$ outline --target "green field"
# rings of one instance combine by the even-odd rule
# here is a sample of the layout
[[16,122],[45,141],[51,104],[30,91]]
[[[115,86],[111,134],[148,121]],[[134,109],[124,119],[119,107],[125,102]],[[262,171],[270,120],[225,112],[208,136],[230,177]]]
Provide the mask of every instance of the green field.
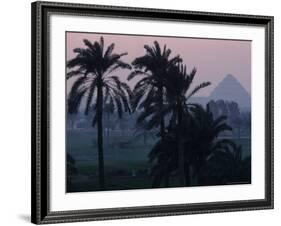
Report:
[[[108,190],[133,189],[150,188],[152,183],[148,173],[151,166],[148,161],[147,155],[157,140],[157,138],[149,138],[145,140],[141,137],[135,138],[133,134],[125,133],[110,133],[109,136],[104,135],[104,149],[105,171],[106,185]],[[68,192],[89,191],[99,190],[98,183],[98,159],[96,135],[95,131],[77,130],[67,132],[67,152],[75,159],[77,171],[78,171],[76,175],[71,176],[71,183],[68,187]],[[243,138],[234,141],[238,144],[242,145],[243,149],[243,156],[248,156],[250,153],[250,138]],[[171,182],[172,186],[177,186],[177,179],[172,177]]]
[[[147,156],[153,145],[156,140],[149,139],[145,142],[141,139],[136,139],[132,136],[129,136],[125,134],[116,135],[112,134],[112,135],[104,137],[104,155],[106,180],[107,188],[114,189],[121,189],[144,188],[151,186],[151,179],[147,176],[147,172],[145,172],[150,166],[148,162]],[[86,131],[73,131],[68,132],[67,151],[76,161],[76,165],[79,175],[73,176],[72,181],[71,191],[82,191],[95,190],[99,189],[98,184],[98,159],[96,135],[94,132]]]

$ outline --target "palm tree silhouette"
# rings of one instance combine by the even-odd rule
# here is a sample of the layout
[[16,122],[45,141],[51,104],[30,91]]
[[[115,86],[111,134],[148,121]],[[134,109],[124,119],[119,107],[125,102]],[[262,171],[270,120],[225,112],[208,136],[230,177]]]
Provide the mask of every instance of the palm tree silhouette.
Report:
[[[146,51],[145,55],[137,58],[132,62],[135,70],[128,76],[128,80],[132,80],[135,76],[139,75],[143,76],[136,84],[133,91],[134,93],[134,98],[132,104],[134,110],[138,109],[142,111],[140,115],[137,120],[137,124],[142,124],[146,119],[147,123],[146,127],[149,130],[156,127],[160,127],[160,136],[162,140],[165,135],[165,115],[163,111],[166,100],[166,91],[165,86],[167,75],[169,68],[182,61],[179,55],[174,57],[170,58],[171,50],[164,46],[162,51],[158,42],[154,40],[154,46],[150,46],[146,45],[144,47]],[[169,184],[168,177],[166,174],[166,187]]]
[[208,160],[206,170],[204,175],[205,177],[204,179],[209,183],[215,184],[244,183],[251,183],[251,158],[250,156],[243,158],[242,153],[242,147],[232,142],[222,148],[216,150],[212,154]]
[[188,117],[188,113],[190,106],[194,106],[188,104],[190,98],[202,89],[210,85],[210,82],[204,82],[196,86],[190,91],[191,86],[195,77],[197,71],[194,67],[191,72],[187,74],[186,65],[180,63],[175,66],[171,67],[168,74],[167,85],[168,100],[167,109],[165,109],[165,112],[172,112],[172,119],[174,119],[177,128],[178,152],[178,156],[180,176],[181,184],[186,185],[185,167],[184,160],[185,159],[184,152],[184,143],[183,145],[184,140],[183,135],[181,131],[182,122],[184,117]]
[[163,137],[165,132],[165,123],[163,111],[164,106],[166,99],[166,94],[165,85],[169,68],[182,61],[179,55],[178,55],[170,59],[171,50],[164,46],[162,51],[159,44],[157,41],[154,41],[154,46],[145,45],[146,54],[142,56],[135,59],[132,63],[135,70],[128,76],[128,80],[132,79],[136,76],[141,75],[142,77],[136,84],[133,91],[134,93],[134,98],[132,103],[134,109],[139,109],[143,110],[138,119],[138,123],[142,122],[148,118],[149,129],[160,126],[160,136]]
[[130,111],[129,99],[131,98],[132,94],[129,86],[125,83],[120,81],[117,76],[112,76],[111,74],[119,69],[131,69],[130,65],[120,60],[121,57],[127,55],[127,53],[117,54],[113,52],[115,44],[113,43],[106,48],[104,46],[104,40],[102,36],[99,42],[96,41],[93,43],[86,39],[83,40],[84,44],[87,48],[76,48],[73,50],[77,55],[72,59],[67,62],[67,67],[72,70],[67,73],[67,79],[76,78],[75,82],[73,84],[68,97],[68,111],[70,114],[77,113],[82,99],[86,97],[85,116],[89,113],[94,97],[97,97],[94,106],[95,114],[92,121],[92,126],[97,125],[98,155],[99,169],[99,182],[101,191],[105,189],[104,162],[103,139],[103,108],[104,103],[111,105],[113,105],[118,113],[119,117],[122,117],[123,112]]
[[[205,109],[201,106],[196,104],[192,105],[190,104],[187,118],[185,113],[179,128],[176,124],[172,123],[167,127],[167,132],[164,138],[156,143],[149,154],[149,159],[154,165],[151,173],[153,177],[153,186],[157,187],[161,185],[165,169],[169,169],[169,174],[177,174],[182,177],[181,166],[179,160],[178,161],[180,153],[173,151],[178,145],[178,130],[180,129],[181,134],[185,134],[181,137],[182,147],[184,152],[183,156],[184,160],[185,169],[185,184],[180,183],[180,186],[195,185],[203,185],[204,181],[204,176],[206,173],[206,168],[208,160],[213,153],[220,150],[224,150],[228,145],[234,143],[228,139],[217,139],[218,137],[223,131],[232,129],[226,123],[226,117],[224,116],[214,119],[207,105],[207,109]],[[166,165],[162,164],[165,158]]]
[[158,141],[157,142],[153,147],[150,152],[148,156],[149,160],[149,162],[153,165],[151,169],[152,183],[152,187],[160,187],[163,182],[165,187],[167,186],[167,179],[169,183],[169,178],[172,173],[176,174],[178,170],[178,152],[175,152],[174,150],[177,144],[176,133],[175,127],[170,126],[169,126],[165,129],[167,130],[163,138]]
[[201,177],[205,173],[203,169],[206,165],[209,157],[215,152],[219,150],[223,150],[234,143],[229,139],[218,139],[219,135],[227,131],[231,131],[232,129],[227,123],[227,116],[221,116],[215,119],[210,109],[209,103],[207,104],[206,109],[199,105],[195,107],[191,108],[190,112],[192,121],[190,119],[189,127],[182,131],[184,134],[187,133],[188,138],[186,141],[187,150],[186,156],[186,160],[191,168],[187,169],[189,175],[189,184],[200,183]]

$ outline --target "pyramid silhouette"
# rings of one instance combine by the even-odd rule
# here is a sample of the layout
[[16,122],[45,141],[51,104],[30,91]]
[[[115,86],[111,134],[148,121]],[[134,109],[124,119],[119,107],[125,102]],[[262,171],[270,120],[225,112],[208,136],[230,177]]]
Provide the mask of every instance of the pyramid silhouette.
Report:
[[215,88],[211,93],[209,97],[209,100],[217,100],[221,99],[229,101],[234,101],[238,103],[240,108],[249,109],[250,109],[251,105],[251,98],[249,94],[245,89],[233,75],[229,74],[215,87]]

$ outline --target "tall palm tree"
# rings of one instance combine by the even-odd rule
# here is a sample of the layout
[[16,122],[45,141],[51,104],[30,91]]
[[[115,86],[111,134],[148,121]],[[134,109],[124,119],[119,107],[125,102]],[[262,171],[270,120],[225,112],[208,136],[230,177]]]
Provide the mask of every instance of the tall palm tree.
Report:
[[177,138],[178,142],[177,146],[178,152],[178,158],[181,184],[186,185],[186,178],[185,173],[186,171],[184,161],[185,158],[184,153],[184,139],[183,135],[181,131],[181,127],[183,126],[183,117],[189,117],[189,113],[188,113],[190,106],[194,106],[189,104],[188,103],[190,98],[202,89],[210,85],[210,82],[204,82],[196,86],[190,91],[191,86],[195,77],[197,71],[194,67],[190,73],[187,72],[186,65],[180,63],[170,68],[168,75],[167,84],[168,101],[167,108],[164,112],[171,111],[173,116],[172,118],[177,122],[175,122],[177,129]]
[[[160,127],[160,136],[163,137],[165,132],[165,122],[164,118],[163,109],[166,99],[166,94],[165,85],[169,69],[176,64],[182,61],[179,55],[174,57],[170,58],[171,50],[164,46],[162,51],[158,42],[154,40],[154,46],[150,46],[146,45],[144,47],[146,51],[145,55],[137,58],[132,62],[135,70],[128,76],[128,80],[130,80],[137,76],[141,76],[141,78],[136,84],[133,91],[134,95],[133,105],[134,109],[139,109],[143,111],[140,115],[138,119],[139,124],[146,119],[150,118],[150,128],[156,127]],[[160,116],[157,121],[155,117],[153,117],[156,112]]]
[[106,48],[104,46],[104,40],[102,36],[99,42],[96,41],[92,43],[86,39],[83,40],[85,48],[76,48],[73,50],[77,55],[72,59],[67,62],[67,68],[71,70],[67,74],[67,79],[76,78],[76,79],[72,86],[68,99],[68,111],[70,114],[77,113],[82,99],[86,97],[85,116],[89,113],[94,97],[97,97],[94,106],[95,114],[93,118],[92,125],[97,124],[97,130],[99,169],[99,182],[101,190],[105,189],[104,163],[103,142],[103,109],[104,102],[114,106],[120,118],[122,117],[123,111],[130,111],[129,99],[132,95],[129,86],[125,83],[120,81],[118,77],[111,74],[119,69],[131,69],[130,65],[120,60],[122,56],[128,55],[127,53],[117,54],[113,52],[115,44],[113,43]]
[[[134,93],[134,98],[132,103],[134,110],[138,109],[142,111],[140,115],[137,120],[138,124],[142,124],[145,119],[147,120],[147,129],[151,129],[155,127],[160,127],[160,136],[162,140],[165,135],[165,116],[163,112],[164,105],[166,101],[166,91],[165,86],[168,70],[173,66],[178,63],[182,61],[179,55],[175,56],[171,58],[171,50],[164,46],[162,51],[158,42],[154,40],[154,46],[150,46],[146,45],[144,47],[146,51],[145,55],[137,58],[132,62],[135,70],[128,76],[128,81],[139,75],[141,78],[136,84],[133,91]],[[166,174],[166,186],[168,186],[168,178]]]

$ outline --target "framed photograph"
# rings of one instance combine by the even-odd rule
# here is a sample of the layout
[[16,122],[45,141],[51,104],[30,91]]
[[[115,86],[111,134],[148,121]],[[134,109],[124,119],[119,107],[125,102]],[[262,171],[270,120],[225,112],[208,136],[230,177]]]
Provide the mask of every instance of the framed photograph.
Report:
[[232,211],[268,209],[273,208],[273,16],[264,16],[185,11],[47,2],[33,2],[32,8],[32,222],[37,224],[129,218]]

